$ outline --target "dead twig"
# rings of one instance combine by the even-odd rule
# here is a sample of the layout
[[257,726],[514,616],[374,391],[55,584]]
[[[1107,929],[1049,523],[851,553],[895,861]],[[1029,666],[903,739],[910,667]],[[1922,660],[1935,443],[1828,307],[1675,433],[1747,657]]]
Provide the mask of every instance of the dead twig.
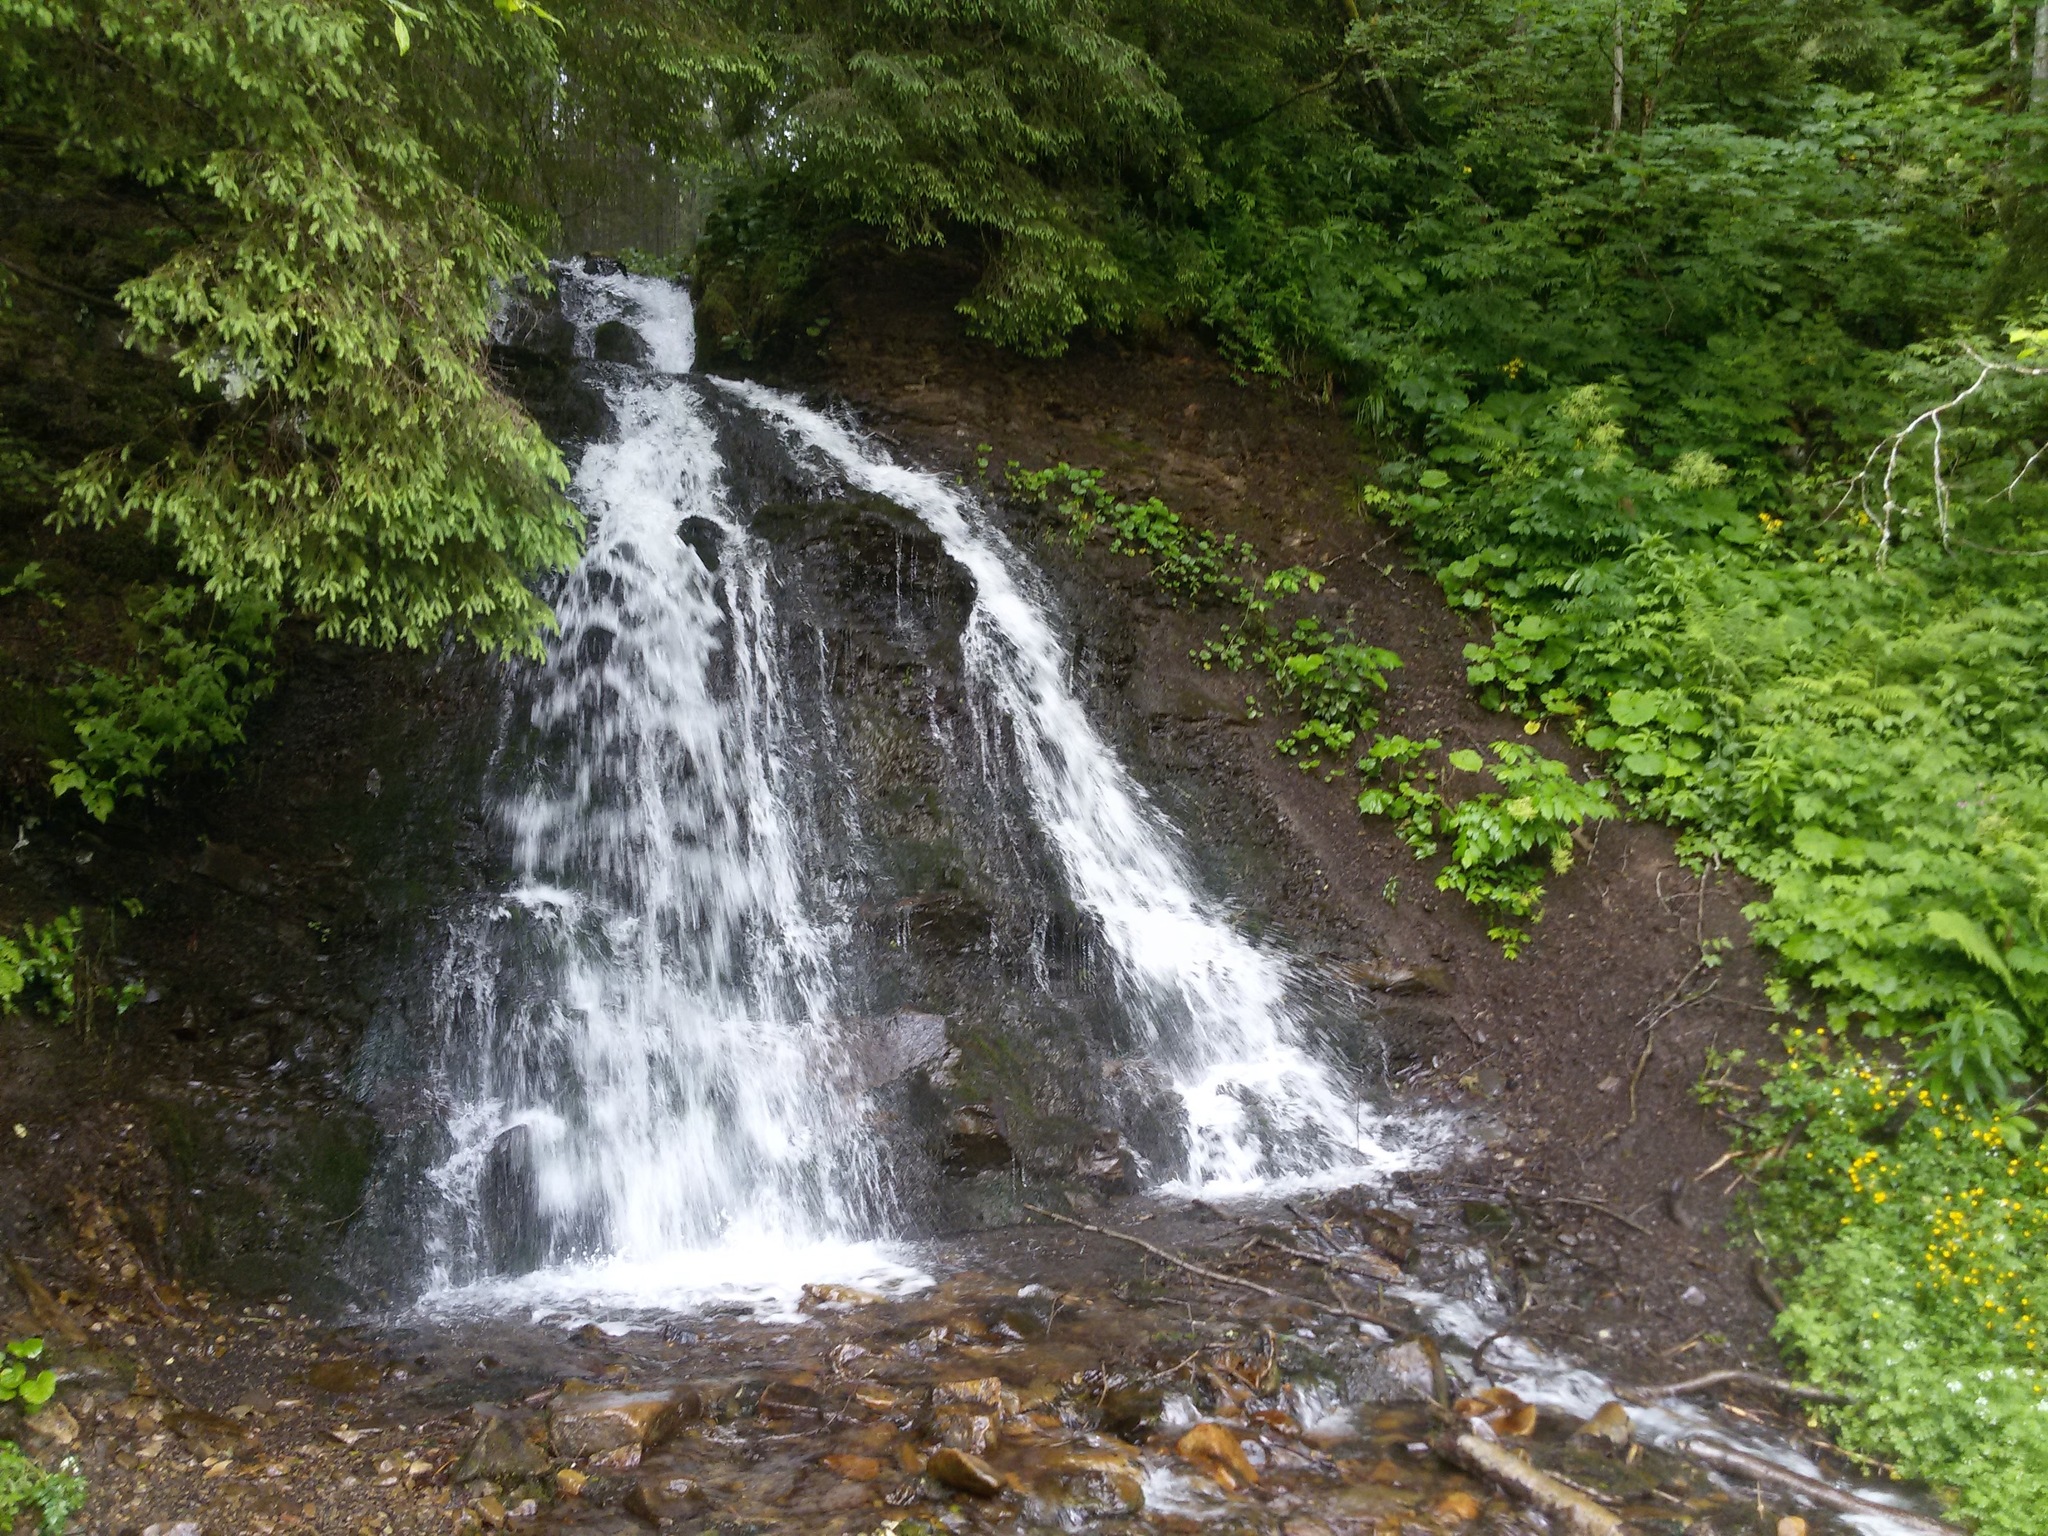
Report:
[[1350,1307],[1315,1301],[1198,1264],[1158,1245],[1132,1235],[1086,1222],[1034,1205],[1027,1204],[1022,1208],[1037,1216],[1134,1246],[1182,1270],[1218,1284],[1253,1291],[1275,1300],[1307,1306],[1325,1314],[1338,1315],[1397,1332],[1395,1325],[1378,1315]]
[[1564,1196],[1534,1196],[1541,1203],[1566,1204],[1586,1208],[1604,1215],[1629,1227],[1645,1236],[1655,1236],[1650,1230],[1623,1213],[1600,1202],[1578,1197]]
[[1796,1494],[1812,1502],[1845,1514],[1880,1515],[1902,1529],[1924,1536],[1965,1536],[1954,1526],[1892,1506],[1866,1499],[1819,1480],[1781,1467],[1762,1458],[1693,1437],[1679,1447],[1683,1455],[1725,1474]]
[[1625,1394],[1642,1402],[1665,1397],[1687,1395],[1725,1385],[1743,1385],[1795,1400],[1829,1403],[1844,1403],[1851,1400],[1847,1394],[1831,1389],[1816,1387],[1761,1373],[1742,1369],[1721,1369],[1683,1381],[1655,1386],[1633,1388]]

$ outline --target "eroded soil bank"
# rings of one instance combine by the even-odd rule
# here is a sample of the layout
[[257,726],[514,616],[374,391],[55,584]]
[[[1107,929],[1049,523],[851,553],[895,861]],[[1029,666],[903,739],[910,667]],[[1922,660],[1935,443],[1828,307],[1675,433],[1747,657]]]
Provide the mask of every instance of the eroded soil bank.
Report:
[[[91,1034],[0,1020],[0,1247],[19,1264],[0,1319],[62,1342],[74,1439],[38,1452],[77,1455],[94,1491],[83,1530],[435,1530],[493,1518],[604,1528],[863,1530],[914,1518],[963,1529],[1090,1523],[1280,1531],[1530,1528],[1521,1505],[1435,1456],[1458,1382],[1392,1378],[1368,1359],[1384,1340],[1322,1310],[1336,1298],[1385,1318],[1391,1339],[1436,1326],[1384,1291],[1365,1229],[1327,1233],[1283,1210],[1214,1211],[1134,1195],[1085,1174],[1086,1141],[1059,1177],[1016,1166],[950,1173],[935,1225],[998,1227],[934,1238],[922,1255],[939,1288],[902,1301],[831,1301],[794,1323],[694,1317],[621,1338],[572,1331],[577,1320],[435,1327],[392,1315],[360,1253],[363,1187],[393,1106],[366,1101],[361,1061],[397,946],[488,861],[478,809],[434,792],[488,748],[497,694],[480,668],[454,659],[427,665],[301,645],[233,783],[103,828],[25,826],[0,866],[10,908],[143,899],[120,945],[154,999]],[[1163,606],[1135,563],[1069,545],[1031,508],[1009,509],[1011,534],[1040,560],[1065,603],[1081,673],[1132,769],[1187,832],[1191,853],[1252,925],[1364,999],[1345,1057],[1372,1063],[1397,1103],[1465,1116],[1470,1154],[1369,1197],[1417,1226],[1413,1251],[1392,1258],[1435,1287],[1484,1300],[1518,1336],[1639,1383],[1770,1362],[1768,1284],[1729,1222],[1740,1169],[1694,1091],[1712,1051],[1767,1045],[1760,963],[1743,936],[1740,883],[1683,869],[1659,828],[1608,823],[1551,894],[1533,944],[1511,964],[1385,827],[1358,818],[1350,783],[1301,773],[1270,746],[1288,722],[1246,718],[1243,681],[1188,660],[1216,618]],[[1463,685],[1465,625],[1356,503],[1365,463],[1339,411],[1243,384],[1189,339],[1085,347],[1053,364],[983,350],[961,335],[945,266],[899,263],[843,284],[817,354],[776,365],[774,381],[836,394],[909,456],[974,478],[977,458],[1102,466],[1117,484],[1325,574],[1335,614],[1404,658],[1386,705],[1386,728],[1462,746],[1509,734]],[[1572,1419],[1546,1412],[1516,1445],[1612,1497],[1642,1529],[1771,1530],[1782,1507],[1724,1499],[1670,1460],[1571,1443]],[[568,1382],[694,1394],[700,1411],[636,1466],[607,1465],[548,1437],[548,1404]],[[1311,1301],[1311,1307],[1211,1284],[1123,1245],[1026,1219],[1026,1201],[1132,1233]],[[1000,1490],[980,1498],[931,1475],[955,1408],[986,1410]],[[1226,1425],[1257,1477],[1176,1449],[1191,1411]],[[976,1086],[998,1122],[1032,1121],[1028,1080]],[[997,1400],[934,1401],[933,1387],[995,1378]],[[1730,1411],[1792,1425],[1768,1399],[1738,1398]],[[481,1438],[512,1460],[464,1467]],[[1326,1261],[1342,1250],[1353,1267],[1332,1291]]]

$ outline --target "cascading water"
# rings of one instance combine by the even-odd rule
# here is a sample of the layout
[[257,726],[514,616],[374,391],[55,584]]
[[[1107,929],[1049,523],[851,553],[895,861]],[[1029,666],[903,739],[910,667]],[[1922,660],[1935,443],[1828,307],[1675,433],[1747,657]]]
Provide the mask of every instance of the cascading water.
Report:
[[[1290,972],[1283,959],[1252,944],[1197,893],[1169,828],[1096,730],[1068,682],[1069,655],[1016,557],[960,491],[931,474],[891,463],[841,425],[775,392],[748,383],[725,386],[859,486],[916,512],[973,578],[977,597],[964,644],[970,676],[997,715],[1021,768],[1034,818],[1055,849],[1073,901],[1097,922],[1113,959],[1120,998],[1173,1078],[1189,1119],[1187,1183],[1219,1194],[1248,1189],[1283,1176],[1404,1166],[1413,1156],[1414,1125],[1395,1131],[1335,1085],[1328,1069],[1299,1048]],[[994,730],[983,731],[989,753],[999,752]]]
[[[616,426],[584,452],[572,490],[592,525],[587,555],[557,601],[563,631],[513,707],[494,796],[514,875],[502,897],[453,929],[435,1004],[446,1138],[428,1179],[439,1198],[430,1250],[440,1295],[490,1302],[660,1306],[726,1289],[789,1290],[801,1280],[906,1278],[868,1239],[892,1225],[873,1131],[844,1039],[852,926],[821,872],[824,838],[812,812],[836,755],[793,725],[776,563],[720,450],[720,410],[769,426],[814,496],[864,492],[913,514],[972,583],[959,654],[986,788],[1050,853],[1053,879],[1108,957],[1126,1030],[1171,1081],[1185,1113],[1184,1181],[1223,1194],[1283,1179],[1412,1163],[1416,1138],[1381,1123],[1300,1047],[1289,966],[1243,937],[1195,887],[1172,831],[1093,726],[1068,679],[1069,653],[1021,561],[970,500],[935,476],[892,464],[844,427],[764,387],[691,378],[691,311],[682,291],[648,279],[574,275],[562,287],[584,359],[610,321],[627,321],[646,348],[641,364],[590,362]],[[810,736],[830,732],[829,711],[812,716]]]

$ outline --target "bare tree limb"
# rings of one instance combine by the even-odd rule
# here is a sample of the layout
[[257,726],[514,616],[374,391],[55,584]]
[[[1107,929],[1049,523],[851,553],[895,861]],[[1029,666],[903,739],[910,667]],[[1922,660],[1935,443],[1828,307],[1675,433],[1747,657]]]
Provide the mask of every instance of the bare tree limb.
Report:
[[1848,1514],[1880,1515],[1901,1528],[1921,1536],[1966,1536],[1957,1527],[1849,1493],[1828,1483],[1785,1469],[1763,1458],[1696,1438],[1683,1442],[1680,1454],[1729,1475],[1795,1493],[1814,1503]]
[[1203,1266],[1142,1238],[1086,1222],[1035,1205],[1025,1204],[1023,1210],[1049,1220],[1135,1246],[1176,1267],[1215,1283],[1252,1291],[1280,1301],[1305,1305],[1323,1313],[1338,1315],[1394,1331],[1397,1327],[1384,1317],[1347,1306],[1314,1300],[1278,1290],[1260,1283]]
[[1679,1382],[1630,1389],[1626,1395],[1642,1400],[1685,1395],[1724,1385],[1743,1385],[1797,1400],[1830,1403],[1843,1403],[1851,1400],[1846,1394],[1744,1369],[1721,1369]]

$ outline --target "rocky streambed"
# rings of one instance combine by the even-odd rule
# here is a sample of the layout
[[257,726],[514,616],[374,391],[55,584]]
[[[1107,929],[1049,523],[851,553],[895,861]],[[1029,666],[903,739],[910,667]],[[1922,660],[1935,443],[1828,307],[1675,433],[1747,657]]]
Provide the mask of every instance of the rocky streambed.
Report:
[[[155,1280],[116,1246],[94,1294],[51,1293],[21,1271],[26,1309],[7,1326],[41,1328],[62,1381],[55,1405],[4,1432],[77,1465],[92,1489],[82,1529],[110,1533],[590,1531],[763,1533],[1145,1531],[1384,1536],[1399,1532],[1781,1533],[1837,1527],[1784,1488],[1744,1486],[1638,1435],[1658,1410],[1613,1396],[1566,1411],[1517,1395],[1526,1360],[1509,1323],[1478,1346],[1434,1330],[1441,1307],[1498,1308],[1463,1223],[1434,1218],[1401,1189],[1369,1188],[1251,1210],[1151,1198],[926,1246],[931,1283],[893,1296],[835,1284],[807,1286],[796,1309],[762,1316],[738,1308],[604,1326],[561,1315],[531,1319],[384,1318],[337,1330],[273,1305],[244,1307]],[[1738,1384],[1721,1424],[1799,1434],[1798,1418]]]

